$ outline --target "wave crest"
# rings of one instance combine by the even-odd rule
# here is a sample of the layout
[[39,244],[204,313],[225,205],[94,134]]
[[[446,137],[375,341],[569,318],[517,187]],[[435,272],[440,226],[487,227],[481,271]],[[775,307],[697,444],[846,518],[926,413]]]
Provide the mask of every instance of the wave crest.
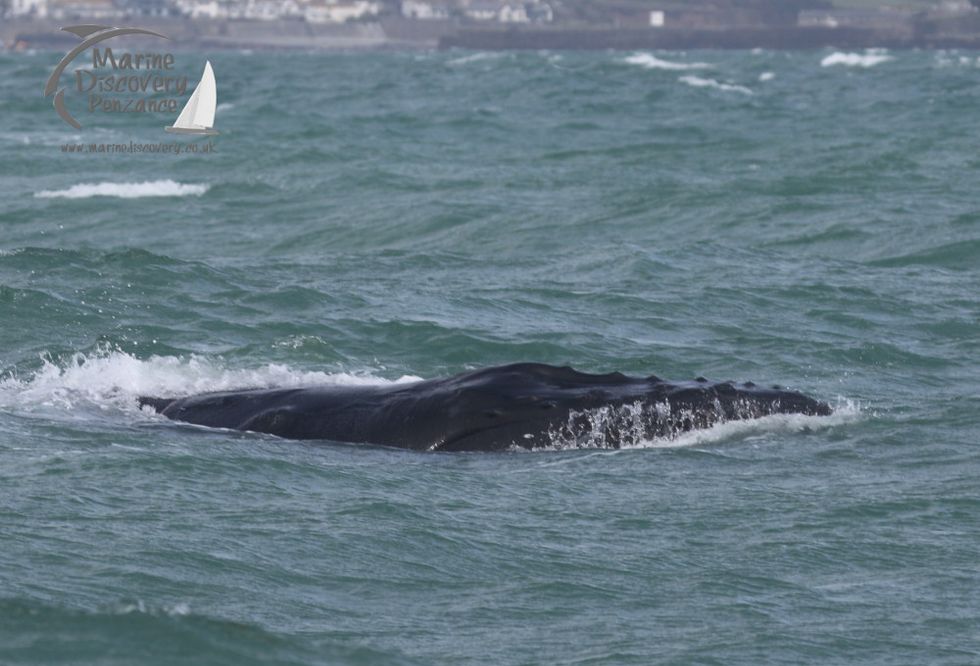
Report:
[[206,184],[182,184],[169,179],[153,181],[122,183],[107,182],[78,184],[64,190],[44,190],[34,194],[35,198],[54,198],[81,199],[99,196],[121,198],[126,199],[152,197],[169,197],[200,196],[207,192],[210,186]]
[[693,87],[700,88],[710,88],[728,92],[736,92],[748,95],[752,95],[753,91],[746,87],[734,84],[722,83],[713,79],[708,79],[689,75],[680,77],[679,81]]
[[868,68],[893,60],[893,58],[880,50],[869,50],[865,54],[853,53],[836,52],[825,57],[821,62],[821,67],[842,66]]
[[141,359],[121,351],[100,350],[91,354],[77,353],[60,363],[43,357],[41,367],[24,378],[12,374],[0,379],[0,406],[31,410],[41,407],[71,409],[84,405],[133,411],[138,411],[136,400],[140,395],[181,396],[206,392],[250,388],[297,387],[329,384],[340,385],[370,385],[416,381],[419,377],[405,376],[395,380],[387,380],[370,374],[336,373],[297,370],[287,365],[274,363],[252,369],[230,369],[215,361],[195,355],[185,357],[157,356]]
[[683,71],[705,69],[711,68],[710,64],[701,62],[689,63],[682,63],[664,60],[658,58],[648,53],[639,52],[625,58],[624,62],[628,64],[640,66],[646,69],[651,69],[671,71]]

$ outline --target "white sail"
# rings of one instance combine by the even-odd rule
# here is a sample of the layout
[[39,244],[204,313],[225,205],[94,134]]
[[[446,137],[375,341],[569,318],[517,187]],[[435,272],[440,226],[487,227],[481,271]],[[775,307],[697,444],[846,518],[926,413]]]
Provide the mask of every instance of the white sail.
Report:
[[168,127],[167,130],[190,133],[203,133],[213,127],[215,112],[217,104],[216,93],[216,84],[211,62],[207,61],[200,81],[172,127]]
[[213,127],[217,102],[216,95],[216,82],[210,61],[206,61],[202,78],[196,89],[194,94],[199,96],[198,102],[194,111],[193,119],[193,123],[200,127],[208,128]]
[[194,123],[193,119],[198,105],[200,86],[198,86],[174,123],[173,127],[183,129],[194,129]]

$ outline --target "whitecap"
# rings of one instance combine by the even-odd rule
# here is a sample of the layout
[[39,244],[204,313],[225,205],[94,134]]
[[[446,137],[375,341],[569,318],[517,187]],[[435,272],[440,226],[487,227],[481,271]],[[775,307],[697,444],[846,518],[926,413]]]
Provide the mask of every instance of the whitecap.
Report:
[[447,64],[454,66],[458,66],[488,60],[492,60],[500,58],[504,54],[489,52],[479,52],[465,56],[464,56],[450,60]]
[[679,81],[693,87],[702,88],[710,88],[730,92],[736,92],[749,95],[753,94],[752,90],[746,87],[738,85],[719,82],[713,79],[708,79],[690,75],[679,77]]
[[772,72],[763,72],[759,77],[759,82],[767,82],[772,80],[775,78],[775,74]]
[[701,62],[687,63],[683,63],[664,60],[658,58],[648,53],[638,52],[625,58],[624,63],[635,65],[648,69],[652,69],[672,71],[682,71],[712,68],[710,64]]
[[419,377],[405,376],[395,380],[388,380],[366,373],[333,373],[295,369],[287,365],[274,363],[252,368],[229,368],[215,360],[195,355],[185,357],[157,356],[141,359],[125,352],[102,350],[89,354],[77,353],[67,360],[57,363],[43,357],[41,367],[26,377],[8,376],[0,380],[0,407],[23,409],[29,411],[39,408],[73,409],[82,405],[137,412],[137,397],[145,395],[164,396],[180,396],[206,392],[250,388],[295,387],[322,385],[373,385],[418,381]]
[[122,183],[107,182],[78,184],[64,190],[45,190],[35,193],[35,198],[56,198],[79,199],[101,196],[121,198],[168,197],[197,196],[202,195],[209,190],[209,185],[203,184],[182,184],[169,179],[153,181]]
[[840,66],[870,68],[894,59],[882,50],[872,49],[863,54],[857,53],[852,53],[836,52],[825,57],[821,62],[822,67]]

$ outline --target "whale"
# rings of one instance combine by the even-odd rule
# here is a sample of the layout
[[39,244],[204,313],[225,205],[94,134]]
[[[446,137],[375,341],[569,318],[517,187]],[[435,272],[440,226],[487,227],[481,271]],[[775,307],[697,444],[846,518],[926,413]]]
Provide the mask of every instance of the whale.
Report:
[[752,419],[778,414],[826,416],[833,412],[827,403],[779,386],[759,387],[753,383],[711,382],[702,377],[691,381],[669,382],[655,376],[633,377],[619,373],[589,374],[565,367],[534,363],[519,363],[470,371],[444,378],[366,386],[331,385],[210,392],[182,397],[139,396],[138,405],[175,421],[209,427],[268,434],[282,438],[376,445],[429,452],[483,452],[551,448],[623,448],[659,438],[669,439],[691,430],[708,428],[729,421]]

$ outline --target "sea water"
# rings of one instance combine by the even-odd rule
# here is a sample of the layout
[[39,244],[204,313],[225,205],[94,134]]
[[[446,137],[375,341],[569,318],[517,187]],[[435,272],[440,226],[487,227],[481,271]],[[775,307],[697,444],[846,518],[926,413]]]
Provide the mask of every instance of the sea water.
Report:
[[[175,141],[161,130],[173,117],[91,113],[69,95],[81,131],[61,123],[41,89],[62,53],[0,54],[0,662],[98,664],[974,664],[980,662],[980,180],[980,64],[972,52],[796,53],[182,53],[177,59],[193,82],[207,57],[219,82],[213,153],[75,154],[65,144]],[[136,408],[137,395],[179,395],[226,388],[408,382],[516,360],[570,365],[585,371],[782,384],[829,401],[838,411],[829,418],[777,417],[728,425],[630,449],[427,455],[370,446],[301,442],[180,425]]]

